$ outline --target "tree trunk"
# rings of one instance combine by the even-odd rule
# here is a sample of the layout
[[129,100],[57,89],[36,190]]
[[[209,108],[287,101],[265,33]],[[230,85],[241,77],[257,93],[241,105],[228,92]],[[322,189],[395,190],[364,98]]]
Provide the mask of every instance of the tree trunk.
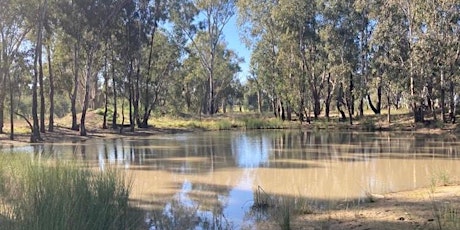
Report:
[[281,118],[284,122],[286,119],[286,115],[284,106],[282,100],[279,100],[280,104],[279,102],[279,108],[281,116]]
[[320,100],[319,93],[315,92],[313,94],[314,104],[313,113],[314,111],[314,116],[315,120],[318,119],[319,116],[321,112],[321,105]]
[[454,88],[455,88],[454,84],[455,84],[453,80],[451,78],[450,83],[449,91],[450,97],[450,119],[453,125],[454,124],[456,123],[456,108],[455,95]]
[[287,103],[285,111],[286,111],[286,119],[289,121],[293,120],[292,119],[292,111],[291,104],[289,103]]
[[342,109],[343,101],[343,83],[340,83],[339,89],[338,89],[339,91],[337,95],[336,103],[337,109],[341,115],[340,121],[346,121],[346,117],[345,113]]
[[9,88],[10,106],[10,140],[14,140],[14,110],[15,110],[14,106],[13,81],[11,80],[11,76],[8,72],[7,74],[6,72],[9,84]]
[[332,100],[332,96],[333,88],[331,81],[331,75],[332,74],[328,73],[327,82],[327,94],[325,102],[325,115],[328,121],[329,121],[330,117],[330,105]]
[[261,94],[260,90],[257,90],[257,98],[258,104],[257,102],[258,106],[258,113],[261,114],[262,112],[262,105]]
[[427,109],[431,112],[434,121],[437,121],[437,117],[436,113],[435,104],[433,98],[434,100],[433,88],[434,90],[433,81],[433,77],[428,79],[426,83],[427,92],[428,92],[426,96],[427,105]]
[[207,114],[209,115],[213,115],[214,113],[214,82],[212,70],[211,69],[208,79],[209,91],[208,100],[207,104],[208,110]]
[[[0,41],[2,45],[2,50],[0,56],[0,89],[4,89],[6,88],[6,84],[7,72],[9,72],[8,67],[8,62],[7,45],[8,47],[7,41],[4,37],[3,31],[1,31],[1,39]],[[0,134],[4,133],[3,129],[4,127],[4,103],[6,94],[6,90],[0,90]]]
[[49,85],[50,89],[49,94],[49,101],[50,105],[49,112],[49,123],[48,130],[49,132],[53,132],[54,130],[54,76],[52,66],[51,53],[51,49],[49,44],[47,47],[48,66],[49,72]]
[[79,79],[79,62],[80,42],[80,38],[78,38],[78,39],[74,46],[74,68],[73,91],[71,97],[71,106],[72,120],[72,124],[71,129],[74,130],[79,130],[78,124],[77,121],[77,116],[76,103],[78,91]]
[[[377,114],[375,115],[381,114],[381,105],[380,100],[381,99],[377,99],[377,104],[375,107],[374,105],[371,98],[370,94],[368,94],[367,97],[369,104],[369,106],[374,113],[375,114]],[[377,97],[379,98],[379,96]]]
[[92,74],[93,54],[93,47],[90,47],[90,50],[88,51],[87,64],[87,72],[85,82],[85,93],[82,111],[80,122],[80,136],[87,136],[86,124],[85,123],[87,110],[89,106],[89,102],[90,96],[89,97],[90,91],[90,87],[92,78]]
[[45,117],[45,109],[46,111],[45,104],[44,85],[43,77],[44,79],[43,72],[43,66],[42,55],[43,44],[40,44],[40,56],[38,57],[39,71],[39,84],[40,104],[40,131],[41,133],[45,133],[46,132]]
[[117,128],[117,122],[116,124],[117,118],[117,90],[116,86],[117,86],[116,82],[115,69],[115,64],[114,66],[115,58],[114,52],[112,49],[112,59],[111,70],[112,78],[113,96],[113,106],[112,123],[112,128],[115,129]]
[[440,91],[440,102],[441,112],[442,120],[445,124],[447,122],[446,115],[445,97],[445,81],[443,72],[441,71]]
[[105,129],[107,129],[108,128],[107,123],[108,105],[108,80],[109,82],[107,67],[108,69],[107,52],[104,58],[104,71],[103,75],[104,81],[104,106],[103,123],[102,128]]
[[140,91],[140,62],[138,59],[136,74],[135,83],[133,87],[134,94],[133,107],[133,113],[135,124],[137,124],[139,128],[142,126],[139,113],[139,109]]
[[39,21],[37,25],[38,26],[37,31],[37,37],[35,49],[34,64],[34,73],[32,87],[32,111],[33,121],[32,132],[30,140],[33,143],[37,142],[42,140],[40,134],[40,129],[38,115],[38,96],[37,92],[40,70],[38,69],[39,59],[41,59],[42,53],[43,24],[44,16],[46,10],[47,0],[45,0],[43,5],[39,6]]
[[303,95],[305,95],[301,93],[301,96],[299,106],[298,117],[301,124],[305,120],[305,116],[304,112],[305,108],[305,100]]
[[353,123],[354,105],[354,87],[353,76],[350,72],[349,83],[349,89],[347,95],[346,100],[349,116],[349,122],[351,126]]
[[389,94],[388,93],[387,98],[388,108],[387,121],[390,125],[391,122],[391,100],[390,102],[391,98]]
[[[146,77],[144,95],[145,98],[144,103],[144,112],[143,119],[140,125],[140,128],[148,128],[148,121],[151,114],[152,106],[153,102],[151,101],[150,90],[149,90],[151,70],[152,64],[154,60],[153,59],[154,44],[155,40],[154,41],[155,36],[158,26],[158,21],[160,20],[161,14],[161,0],[155,0],[155,8],[153,24],[152,32],[151,32],[149,55],[147,66],[147,71],[145,75]],[[190,104],[188,104],[188,107],[190,107]]]
[[272,100],[272,107],[273,113],[276,118],[279,118],[278,110],[277,105],[278,99],[276,98]]
[[339,112],[341,116],[340,121],[346,121],[346,115],[344,111],[343,111],[341,107],[342,105],[342,103],[337,103],[337,109]]
[[222,106],[221,104],[222,108],[222,113],[226,114],[227,112],[227,98],[223,98],[222,101]]
[[[37,93],[38,81],[38,55],[41,55],[39,51],[38,44],[39,42],[40,44],[40,36],[41,35],[37,35],[37,43],[34,60],[34,73],[32,87],[32,113],[33,121],[32,132],[30,141],[33,143],[39,142],[41,138],[40,135],[39,125],[38,114],[38,97]],[[38,34],[40,33],[40,28],[39,30]]]
[[[5,92],[6,91],[2,90],[0,92],[0,134],[2,134],[5,132],[3,131],[4,125],[4,110]],[[1,84],[0,87],[4,88]],[[2,76],[0,76],[0,77],[4,77]]]
[[130,130],[132,132],[134,132],[134,125],[135,125],[133,109],[134,91],[134,86],[132,78],[132,74],[133,70],[132,59],[130,62],[130,67],[128,75],[129,94],[129,112]]

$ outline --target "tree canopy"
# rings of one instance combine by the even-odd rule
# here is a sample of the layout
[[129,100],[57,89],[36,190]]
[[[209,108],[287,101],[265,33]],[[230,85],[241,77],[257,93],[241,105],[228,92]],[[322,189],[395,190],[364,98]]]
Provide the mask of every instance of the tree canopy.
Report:
[[[331,117],[331,111],[337,111],[340,120],[350,122],[364,115],[365,107],[380,115],[384,109],[407,107],[413,114],[414,122],[424,121],[427,116],[447,122],[455,122],[460,72],[460,2],[456,0],[403,1],[387,0],[317,0],[313,1],[293,0],[80,0],[1,0],[0,6],[0,133],[4,132],[5,121],[10,120],[11,138],[14,138],[14,120],[18,115],[27,121],[31,127],[32,141],[40,141],[40,133],[53,131],[54,117],[72,113],[71,129],[80,130],[80,135],[88,135],[85,124],[87,110],[100,110],[104,117],[103,128],[117,128],[127,123],[131,129],[149,127],[149,120],[156,115],[186,113],[211,115],[225,112],[235,104],[259,112],[271,112],[280,119],[289,120],[294,115],[303,121],[316,119],[320,116]],[[235,50],[229,49],[223,33],[232,17],[236,18],[241,39],[252,52],[249,75],[242,83],[238,77],[242,60]]]

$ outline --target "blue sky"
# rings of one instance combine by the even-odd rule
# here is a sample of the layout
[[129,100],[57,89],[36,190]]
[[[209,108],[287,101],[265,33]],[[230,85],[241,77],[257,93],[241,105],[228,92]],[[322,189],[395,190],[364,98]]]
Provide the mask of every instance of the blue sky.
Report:
[[228,44],[228,48],[234,50],[238,55],[240,57],[244,58],[244,63],[241,63],[240,65],[242,72],[238,74],[240,79],[243,83],[244,82],[249,73],[249,68],[251,52],[242,42],[239,36],[239,33],[236,22],[237,17],[233,16],[229,22],[224,28],[224,39],[227,43]]

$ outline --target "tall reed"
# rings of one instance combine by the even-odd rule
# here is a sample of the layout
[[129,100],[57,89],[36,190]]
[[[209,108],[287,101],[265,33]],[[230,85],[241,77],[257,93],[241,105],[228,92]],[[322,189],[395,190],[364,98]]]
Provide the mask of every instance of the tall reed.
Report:
[[134,228],[136,220],[130,215],[128,201],[131,183],[118,171],[114,169],[110,169],[103,172],[82,167],[72,163],[50,160],[39,161],[29,156],[9,156],[1,155],[0,183],[0,200],[3,204],[0,209],[1,214],[10,220],[4,224],[0,224],[0,229],[35,229],[39,230],[68,229],[129,229]]

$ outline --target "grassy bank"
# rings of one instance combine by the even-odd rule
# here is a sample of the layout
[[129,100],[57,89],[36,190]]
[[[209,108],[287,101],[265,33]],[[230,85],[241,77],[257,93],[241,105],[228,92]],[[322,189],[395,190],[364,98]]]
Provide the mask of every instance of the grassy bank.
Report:
[[218,130],[243,129],[283,129],[299,127],[299,123],[284,121],[271,117],[254,114],[233,114],[229,115],[218,115],[211,117],[181,117],[177,116],[173,117],[167,116],[157,118],[150,120],[150,124],[154,127],[162,129],[174,129],[197,130],[205,130],[203,131]]
[[[87,116],[87,122],[86,126],[88,131],[88,137],[81,137],[79,132],[70,129],[71,119],[70,115],[60,118],[55,121],[55,127],[54,132],[41,133],[44,142],[51,142],[64,139],[69,140],[81,140],[87,138],[104,137],[126,135],[148,135],[194,131],[239,130],[262,129],[293,129],[316,130],[335,131],[339,130],[368,131],[405,131],[434,134],[445,134],[460,133],[460,127],[456,124],[444,123],[431,117],[426,117],[426,122],[416,123],[413,122],[412,114],[406,110],[393,111],[389,123],[387,114],[375,115],[367,112],[364,117],[355,117],[352,124],[348,121],[340,121],[338,114],[332,113],[329,119],[321,116],[308,122],[300,122],[294,115],[290,121],[283,121],[275,117],[270,113],[261,114],[248,112],[244,113],[238,113],[216,114],[212,116],[186,114],[166,115],[152,117],[149,121],[149,127],[142,129],[135,127],[134,133],[129,131],[129,124],[124,123],[124,128],[106,129],[102,129],[103,119],[101,113],[97,111],[88,111]],[[16,144],[30,142],[30,130],[27,124],[20,120],[15,120],[15,136],[14,141],[10,141],[9,136],[10,130],[5,126],[5,133],[0,135],[0,140],[4,143]],[[121,124],[121,119],[116,123]],[[111,127],[111,121],[107,123]]]
[[34,159],[29,155],[12,155],[0,154],[0,217],[0,229],[48,229],[134,229],[139,220],[129,210],[128,199],[130,191],[130,183],[117,170],[109,170],[104,172],[96,171],[78,166],[72,163],[61,162],[53,160],[40,160]]

